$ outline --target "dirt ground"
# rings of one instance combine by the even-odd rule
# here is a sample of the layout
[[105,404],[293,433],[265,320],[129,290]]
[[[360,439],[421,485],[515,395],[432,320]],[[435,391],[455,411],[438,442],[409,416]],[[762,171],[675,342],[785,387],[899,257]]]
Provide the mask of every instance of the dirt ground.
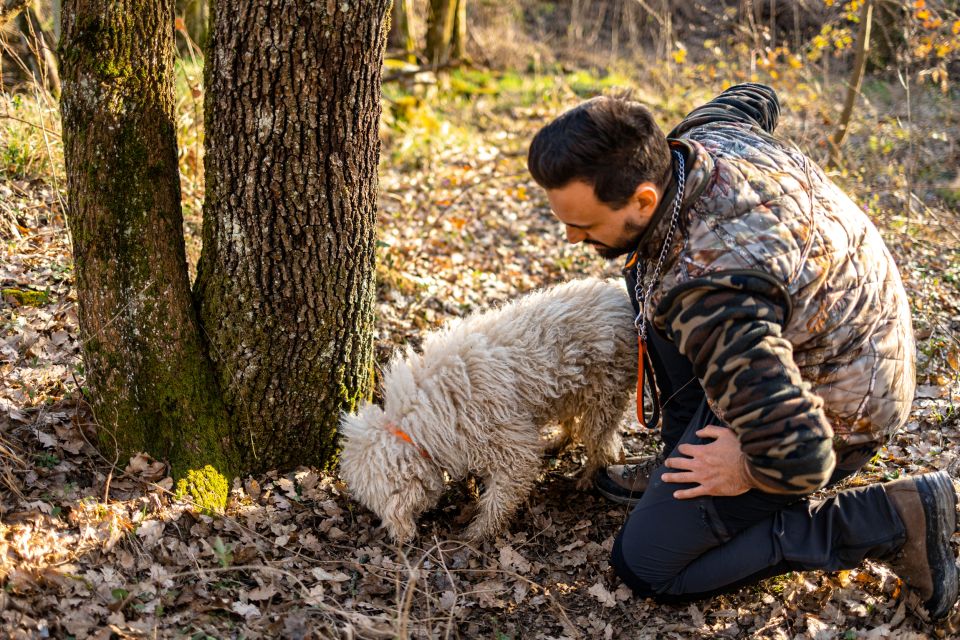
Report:
[[[0,180],[0,234],[3,238],[0,361],[0,634],[14,638],[546,638],[903,638],[956,637],[960,615],[934,626],[912,611],[916,600],[884,565],[870,561],[853,571],[794,573],[683,608],[636,600],[611,574],[607,554],[628,510],[574,488],[578,451],[545,461],[542,481],[505,536],[477,547],[460,542],[461,508],[471,500],[470,486],[452,486],[439,507],[422,518],[417,543],[401,549],[389,544],[375,517],[349,499],[337,477],[304,467],[294,473],[235,479],[227,513],[208,517],[173,499],[166,465],[141,455],[122,467],[106,448],[96,449],[97,423],[85,407],[72,264],[61,199],[55,181],[45,176]],[[412,164],[395,155],[407,138],[388,139],[382,169],[377,358],[381,366],[398,345],[418,344],[424,331],[532,289],[587,275],[618,275],[618,264],[606,264],[584,248],[568,247],[542,196],[524,171],[525,143],[545,118],[578,99],[572,92],[549,106],[463,107],[459,118],[481,124],[460,137],[437,130],[435,144]],[[960,424],[957,416],[960,319],[960,240],[956,203],[921,185],[905,185],[897,170],[907,159],[929,168],[954,151],[959,119],[932,99],[926,105],[929,126],[945,136],[911,148],[900,140],[889,155],[864,155],[855,171],[836,175],[877,223],[899,263],[913,301],[921,384],[908,425],[851,484],[871,483],[936,468],[957,476]],[[877,98],[870,117],[849,143],[867,148],[898,115]],[[815,111],[786,107],[781,132],[805,143],[815,137]],[[632,452],[655,452],[656,437],[629,420],[622,425]],[[683,100],[657,102],[668,119],[695,105],[696,93]]]

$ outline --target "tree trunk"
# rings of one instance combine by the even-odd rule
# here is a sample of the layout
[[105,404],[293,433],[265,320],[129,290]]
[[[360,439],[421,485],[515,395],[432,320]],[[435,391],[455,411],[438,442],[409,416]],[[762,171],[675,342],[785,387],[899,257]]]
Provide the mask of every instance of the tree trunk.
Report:
[[467,21],[466,12],[467,0],[456,0],[456,8],[450,48],[450,54],[452,59],[459,62],[467,62],[466,48],[467,34]]
[[353,409],[371,390],[376,195],[379,146],[380,82],[389,0],[346,3],[299,0],[222,0],[215,5],[207,63],[206,146],[206,195],[202,252],[195,289],[225,399],[240,430],[245,470],[286,469],[302,464],[327,465],[333,458],[340,411]]
[[183,236],[174,118],[173,63],[173,0],[68,0],[63,4],[61,48],[63,90],[61,107],[69,205],[68,218],[72,236],[86,377],[101,440],[110,453],[118,445],[122,461],[130,453],[143,450],[172,461],[175,475],[209,463],[229,477],[236,469],[225,410],[203,349],[188,282]]
[[429,64],[435,68],[445,66],[451,61],[451,47],[453,36],[457,5],[457,0],[430,0],[430,7],[428,19],[425,55]]
[[412,55],[415,50],[415,43],[412,36],[411,23],[411,18],[413,14],[413,0],[394,0],[391,15],[391,24],[388,41],[388,44],[391,49],[403,51],[406,55]]

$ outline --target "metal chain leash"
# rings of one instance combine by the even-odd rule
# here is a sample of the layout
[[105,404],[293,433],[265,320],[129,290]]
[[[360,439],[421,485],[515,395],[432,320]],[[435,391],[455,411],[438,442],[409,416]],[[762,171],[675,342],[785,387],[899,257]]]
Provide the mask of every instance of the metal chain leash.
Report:
[[674,203],[672,216],[668,230],[663,242],[660,253],[648,286],[644,293],[643,287],[646,274],[646,262],[638,259],[636,269],[635,294],[637,298],[640,310],[635,320],[635,326],[641,339],[646,343],[647,333],[646,320],[647,302],[658,282],[676,230],[678,226],[685,187],[685,165],[683,155],[674,149],[673,153],[678,163],[677,186],[677,192]]

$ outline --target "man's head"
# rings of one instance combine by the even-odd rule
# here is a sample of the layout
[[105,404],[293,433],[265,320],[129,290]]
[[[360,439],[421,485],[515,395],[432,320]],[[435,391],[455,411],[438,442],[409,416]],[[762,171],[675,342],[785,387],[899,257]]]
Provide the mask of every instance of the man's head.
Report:
[[528,167],[535,180],[545,189],[554,213],[566,226],[568,242],[583,242],[593,245],[604,258],[612,259],[631,251],[656,209],[668,179],[671,165],[670,151],[666,139],[647,108],[625,96],[603,96],[588,101],[566,112],[540,130],[533,139],[528,156]]

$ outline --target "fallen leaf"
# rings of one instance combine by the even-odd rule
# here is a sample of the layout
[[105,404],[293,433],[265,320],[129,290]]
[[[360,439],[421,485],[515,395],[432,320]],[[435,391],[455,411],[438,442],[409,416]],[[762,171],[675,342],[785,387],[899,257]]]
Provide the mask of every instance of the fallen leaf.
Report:
[[236,613],[247,619],[258,617],[262,614],[261,613],[257,606],[251,604],[247,604],[237,601],[232,604],[231,610]]
[[612,607],[616,605],[616,599],[613,593],[610,592],[602,583],[598,581],[588,591],[588,593],[598,600],[604,607]]

